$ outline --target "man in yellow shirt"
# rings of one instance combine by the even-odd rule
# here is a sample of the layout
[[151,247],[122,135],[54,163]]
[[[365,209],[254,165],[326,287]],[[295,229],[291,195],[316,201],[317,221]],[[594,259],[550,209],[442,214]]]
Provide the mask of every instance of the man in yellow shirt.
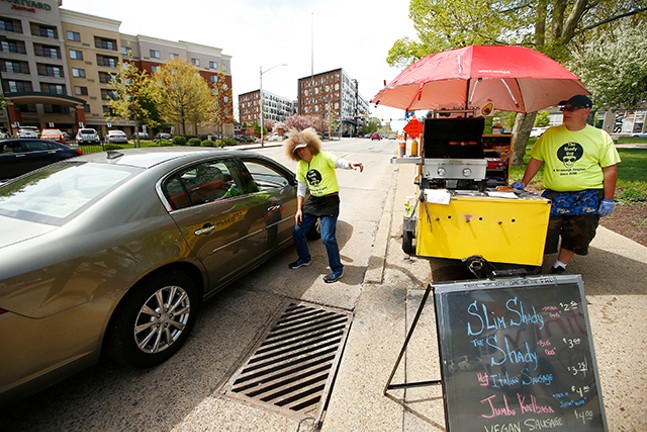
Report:
[[524,189],[543,165],[543,185],[546,189],[541,195],[552,200],[550,218],[545,248],[545,254],[557,253],[560,237],[561,243],[556,262],[552,265],[551,273],[563,273],[574,255],[587,255],[590,242],[594,238],[600,217],[606,216],[613,211],[617,172],[616,164],[620,162],[620,157],[609,134],[586,123],[586,119],[591,111],[592,102],[586,95],[577,95],[559,103],[563,112],[563,124],[547,129],[534,145],[529,162],[521,182],[515,182],[512,186],[517,189]]
[[[289,269],[297,269],[303,266],[310,265],[311,261],[306,234],[319,217],[321,224],[321,239],[325,246],[329,261],[331,272],[323,278],[326,283],[337,282],[343,275],[343,266],[341,262],[336,235],[336,224],[339,213],[339,186],[335,172],[335,168],[350,169],[357,169],[362,173],[364,165],[360,162],[350,162],[327,152],[321,151],[321,142],[315,130],[310,128],[301,131],[291,130],[284,144],[288,157],[297,162],[297,210],[295,216],[295,225],[293,233],[298,256],[297,260],[289,265]],[[305,201],[306,187],[310,192],[309,200]]]

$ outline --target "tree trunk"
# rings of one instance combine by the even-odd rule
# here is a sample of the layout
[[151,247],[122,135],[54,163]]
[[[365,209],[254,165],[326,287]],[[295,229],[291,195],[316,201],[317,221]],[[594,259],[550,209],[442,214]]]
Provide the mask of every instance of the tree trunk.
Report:
[[537,112],[532,112],[534,113],[524,114],[520,113],[516,116],[515,123],[513,128],[514,140],[512,159],[512,165],[523,165],[524,161],[523,161],[531,130],[534,125],[535,117],[536,119]]

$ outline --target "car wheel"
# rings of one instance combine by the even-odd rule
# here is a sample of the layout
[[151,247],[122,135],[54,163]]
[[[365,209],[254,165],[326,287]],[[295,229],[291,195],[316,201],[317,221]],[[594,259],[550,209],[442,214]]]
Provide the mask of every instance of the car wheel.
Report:
[[158,274],[136,286],[121,302],[112,321],[107,343],[107,353],[110,358],[124,366],[146,368],[155,366],[165,361],[178,351],[188,337],[196,319],[200,303],[197,289],[193,280],[185,274],[173,271]]
[[404,231],[402,235],[402,249],[406,254],[410,254],[414,251],[413,246],[413,233],[410,231]]
[[321,223],[320,219],[317,219],[306,234],[306,238],[311,241],[320,239],[321,237]]

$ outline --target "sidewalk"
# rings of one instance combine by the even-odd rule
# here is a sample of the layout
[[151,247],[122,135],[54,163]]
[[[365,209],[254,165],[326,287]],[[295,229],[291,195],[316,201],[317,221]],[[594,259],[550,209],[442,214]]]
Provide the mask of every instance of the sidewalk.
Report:
[[[351,330],[323,425],[322,431],[432,431],[445,429],[442,389],[439,385],[390,391],[386,397],[383,392],[427,285],[432,280],[451,280],[453,276],[464,279],[464,273],[454,261],[411,257],[402,252],[400,238],[405,196],[416,195],[413,166],[394,165],[391,185]],[[647,349],[647,279],[647,248],[600,226],[588,257],[576,257],[569,268],[569,273],[582,274],[588,304],[589,316],[609,431],[647,431],[647,418],[644,407],[647,400],[647,360],[643,354]],[[433,303],[430,298],[393,381],[398,383],[440,379],[439,360]]]

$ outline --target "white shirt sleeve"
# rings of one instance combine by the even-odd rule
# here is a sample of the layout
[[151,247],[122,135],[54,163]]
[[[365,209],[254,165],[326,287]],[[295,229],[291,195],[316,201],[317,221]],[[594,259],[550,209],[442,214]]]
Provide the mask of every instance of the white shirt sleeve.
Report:
[[346,169],[351,169],[350,164],[350,162],[342,158],[338,158],[335,162],[335,168]]
[[297,196],[305,197],[306,196],[306,192],[307,186],[305,182],[298,181],[297,184]]

